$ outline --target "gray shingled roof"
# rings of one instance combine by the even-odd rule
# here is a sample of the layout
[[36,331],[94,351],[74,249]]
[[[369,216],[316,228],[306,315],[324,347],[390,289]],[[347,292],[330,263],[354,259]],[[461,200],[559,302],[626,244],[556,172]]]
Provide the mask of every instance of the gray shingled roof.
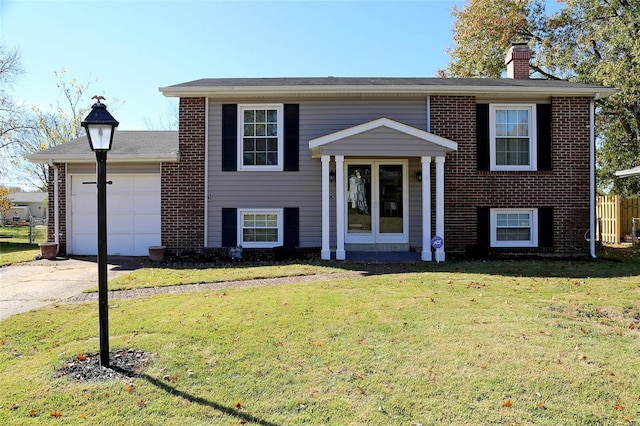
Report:
[[615,89],[601,86],[576,83],[558,80],[536,79],[515,79],[463,78],[377,77],[373,78],[353,77],[299,77],[295,78],[207,78],[159,88],[166,96],[181,96],[206,94],[255,93],[324,93],[340,94],[357,93],[412,93],[416,94],[443,93],[488,93],[499,91],[518,93],[536,93],[547,92],[555,94],[593,94],[600,91],[603,95],[615,93]]
[[[109,161],[161,162],[178,161],[178,131],[120,131],[116,130],[111,149],[108,154]],[[56,162],[76,162],[95,161],[95,155],[90,148],[87,137],[84,136],[64,144],[60,145],[32,154],[28,158],[35,162],[46,162],[50,159]]]

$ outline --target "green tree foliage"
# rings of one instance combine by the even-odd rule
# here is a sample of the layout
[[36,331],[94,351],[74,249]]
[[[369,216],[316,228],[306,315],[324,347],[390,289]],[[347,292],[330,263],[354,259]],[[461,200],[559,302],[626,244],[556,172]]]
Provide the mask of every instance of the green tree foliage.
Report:
[[7,196],[16,191],[11,189],[4,186],[0,186],[0,216],[8,214],[12,204],[11,199]]
[[531,76],[618,87],[620,92],[606,99],[597,101],[598,113],[597,131],[598,149],[598,189],[625,196],[638,193],[640,189],[640,178],[615,178],[615,171],[640,165],[640,2],[633,0],[567,0],[556,5],[555,10],[545,10],[549,2],[542,0],[468,0],[463,9],[454,9],[454,47],[450,50],[451,62],[442,74],[458,77],[499,77],[504,70],[505,53],[512,42],[527,42],[532,50]]

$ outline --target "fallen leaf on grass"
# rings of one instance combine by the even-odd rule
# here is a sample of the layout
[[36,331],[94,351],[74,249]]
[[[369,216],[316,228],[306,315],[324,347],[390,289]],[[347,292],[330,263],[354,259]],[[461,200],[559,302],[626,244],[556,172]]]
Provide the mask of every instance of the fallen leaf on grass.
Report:
[[237,409],[238,409],[242,408],[242,404],[240,400],[238,400],[234,403],[234,407]]
[[29,417],[36,417],[38,414],[39,413],[35,410],[30,410],[28,414]]
[[50,412],[50,416],[53,417],[59,418],[62,417],[62,413],[58,410],[54,410]]
[[504,401],[502,405],[503,407],[507,407],[508,408],[512,407],[512,403],[511,400],[506,400],[508,401]]
[[87,414],[83,412],[84,413],[82,413],[78,416],[83,419],[86,419],[87,418]]
[[163,379],[167,381],[171,381],[175,382],[178,381],[178,377],[177,375],[169,376],[171,375],[166,375],[162,377],[164,378]]
[[0,345],[4,345],[5,344],[5,340],[1,339],[0,340]]
[[618,404],[615,405],[615,409],[619,411],[625,410],[623,409],[626,408],[622,405],[618,403]]
[[482,369],[486,369],[487,367],[487,365],[485,364],[481,364],[480,367]]
[[129,384],[129,385],[124,388],[124,389],[126,392],[130,392],[134,390],[135,386],[133,384]]
[[87,359],[86,355],[82,354],[78,354],[77,357],[77,359],[81,361],[85,361]]

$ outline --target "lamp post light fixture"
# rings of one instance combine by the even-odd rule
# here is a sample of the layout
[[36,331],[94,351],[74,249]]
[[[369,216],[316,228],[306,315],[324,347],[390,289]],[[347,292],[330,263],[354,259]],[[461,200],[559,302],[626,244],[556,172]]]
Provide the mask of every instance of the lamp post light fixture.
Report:
[[96,102],[87,116],[80,125],[85,128],[91,149],[96,154],[97,172],[97,202],[98,230],[97,234],[98,246],[98,254],[97,258],[98,266],[99,319],[100,339],[100,366],[109,367],[108,305],[107,270],[107,246],[106,173],[106,165],[107,153],[111,148],[114,133],[119,124],[107,110],[105,105],[100,102],[104,97],[95,95]]

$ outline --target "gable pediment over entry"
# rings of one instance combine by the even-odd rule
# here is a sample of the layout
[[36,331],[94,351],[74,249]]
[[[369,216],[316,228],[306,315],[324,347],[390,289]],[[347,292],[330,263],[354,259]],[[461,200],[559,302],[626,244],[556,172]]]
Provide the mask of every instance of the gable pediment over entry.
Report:
[[309,145],[313,158],[318,158],[323,155],[403,157],[436,156],[445,156],[447,152],[457,150],[457,143],[450,140],[422,130],[385,118],[381,118],[310,140]]

